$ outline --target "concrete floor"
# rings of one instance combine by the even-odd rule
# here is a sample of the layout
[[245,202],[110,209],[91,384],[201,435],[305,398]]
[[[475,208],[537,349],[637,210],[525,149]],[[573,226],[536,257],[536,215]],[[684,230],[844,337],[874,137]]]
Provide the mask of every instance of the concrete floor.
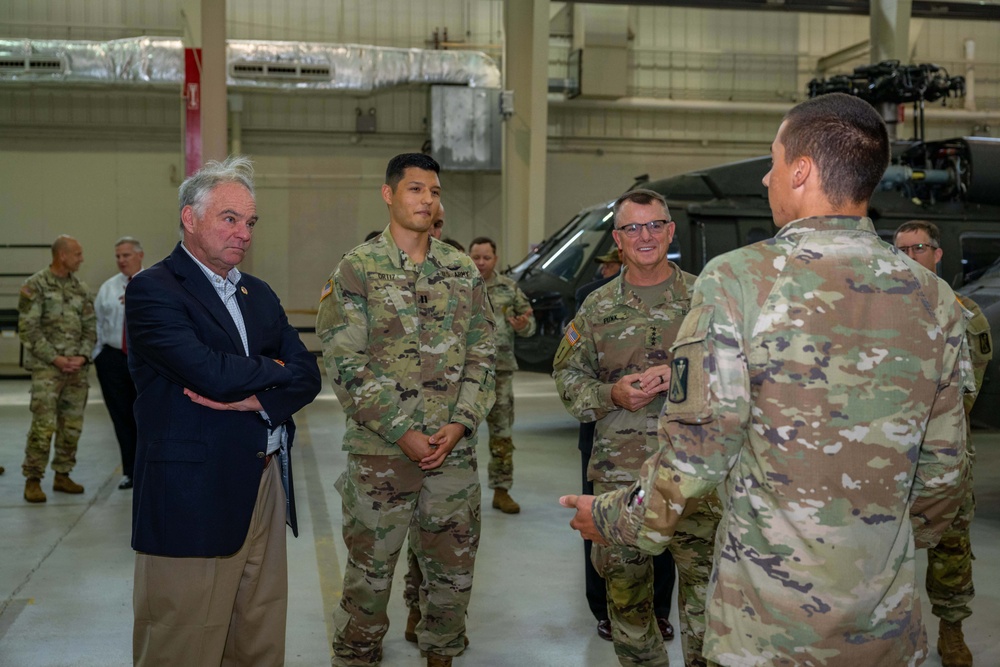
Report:
[[[0,487],[0,667],[105,667],[130,664],[132,567],[134,555],[129,546],[131,493],[117,490],[121,466],[112,428],[94,380],[74,477],[88,489],[82,497],[51,493],[51,470],[42,484],[50,498],[44,506],[24,503],[20,464],[29,421],[27,380],[0,380],[0,464],[6,467]],[[564,410],[549,376],[521,372],[514,377],[517,408],[514,498],[522,505],[522,514],[510,517],[490,508],[488,492],[484,492],[483,533],[468,624],[471,647],[455,664],[476,667],[523,665],[550,667],[605,667],[617,664],[611,644],[598,638],[583,595],[582,542],[567,526],[571,513],[557,505],[558,495],[579,490],[579,455],[576,446],[577,424]],[[287,660],[289,667],[329,665],[330,615],[339,598],[345,552],[340,534],[341,508],[333,483],[345,465],[339,442],[345,419],[330,389],[326,387],[318,399],[296,418],[299,426],[295,457],[300,536],[289,540],[290,590]],[[973,530],[979,592],[964,630],[979,667],[1000,666],[1000,631],[994,621],[1000,614],[1000,584],[996,577],[1000,544],[1000,434],[977,434],[979,457],[976,476],[979,511]],[[406,615],[401,599],[402,567],[398,569],[383,664],[389,667],[414,667],[424,664],[416,647],[401,637]],[[682,665],[679,639],[667,644],[672,665]],[[484,488],[487,450],[482,436],[479,450]],[[936,622],[925,603],[928,633],[936,638]],[[923,664],[936,667],[941,663],[935,653]]]

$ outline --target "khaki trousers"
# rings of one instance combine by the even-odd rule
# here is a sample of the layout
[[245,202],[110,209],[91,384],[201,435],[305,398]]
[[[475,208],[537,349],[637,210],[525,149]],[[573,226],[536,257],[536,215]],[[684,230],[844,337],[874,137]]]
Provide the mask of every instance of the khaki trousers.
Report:
[[287,570],[285,524],[285,495],[280,476],[280,466],[276,457],[264,468],[247,538],[240,550],[231,556],[212,558],[173,558],[137,553],[135,562],[133,664],[142,667],[276,667],[284,664],[287,603]]

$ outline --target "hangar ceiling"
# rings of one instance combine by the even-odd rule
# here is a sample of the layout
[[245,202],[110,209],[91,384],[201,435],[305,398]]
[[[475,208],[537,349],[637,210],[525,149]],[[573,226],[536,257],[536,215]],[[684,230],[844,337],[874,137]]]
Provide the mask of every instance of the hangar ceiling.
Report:
[[[770,11],[870,15],[870,2],[866,0],[788,0],[576,0],[577,4],[603,4],[689,7],[703,9],[755,10]],[[1000,4],[975,2],[924,0],[912,0],[912,18],[922,18],[1000,21]]]

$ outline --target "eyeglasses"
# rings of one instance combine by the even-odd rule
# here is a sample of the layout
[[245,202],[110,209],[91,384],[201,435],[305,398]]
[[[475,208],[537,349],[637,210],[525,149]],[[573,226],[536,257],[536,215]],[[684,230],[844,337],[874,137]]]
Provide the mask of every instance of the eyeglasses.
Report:
[[897,246],[897,249],[906,254],[912,256],[922,255],[926,252],[932,249],[937,249],[940,247],[932,244],[925,244],[921,243],[907,246]]
[[673,221],[667,220],[654,220],[644,223],[631,223],[616,228],[616,230],[621,231],[628,237],[636,237],[640,235],[642,229],[646,228],[652,236],[662,233],[668,224]]

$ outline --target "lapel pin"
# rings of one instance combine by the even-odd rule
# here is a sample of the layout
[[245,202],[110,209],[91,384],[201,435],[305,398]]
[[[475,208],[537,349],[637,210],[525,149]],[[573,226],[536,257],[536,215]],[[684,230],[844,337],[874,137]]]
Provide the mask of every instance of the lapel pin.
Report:
[[248,292],[245,286],[241,286],[241,290],[244,295],[248,295]]

